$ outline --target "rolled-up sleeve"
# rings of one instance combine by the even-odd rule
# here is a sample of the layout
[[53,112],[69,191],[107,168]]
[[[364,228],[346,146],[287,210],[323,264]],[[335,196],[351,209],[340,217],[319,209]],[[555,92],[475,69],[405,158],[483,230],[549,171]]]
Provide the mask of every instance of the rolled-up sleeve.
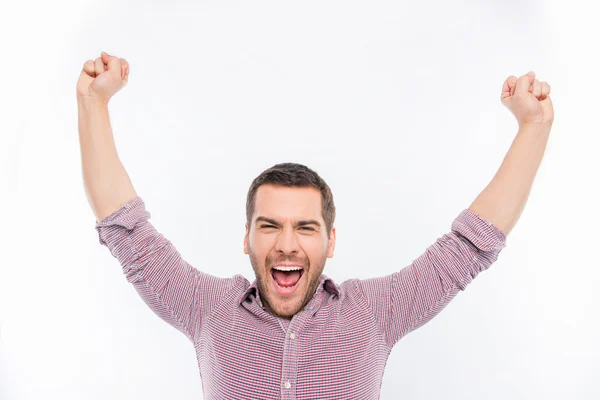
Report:
[[451,224],[451,231],[440,237],[421,255],[410,264],[399,271],[386,276],[355,281],[359,292],[367,306],[371,310],[388,346],[392,346],[408,333],[424,325],[442,310],[456,295],[461,290],[465,290],[467,286],[480,272],[489,268],[497,259],[500,252],[506,245],[506,235],[494,225],[468,209],[464,209]]
[[141,197],[137,196],[95,225],[100,244],[106,246],[121,265],[126,278],[135,288],[146,304],[162,319],[183,333],[194,343],[198,336],[202,323],[211,310],[219,304],[232,290],[237,282],[244,278],[240,274],[230,278],[221,278],[200,271],[185,261],[172,243],[168,240],[148,221],[151,215],[145,208],[145,204]]

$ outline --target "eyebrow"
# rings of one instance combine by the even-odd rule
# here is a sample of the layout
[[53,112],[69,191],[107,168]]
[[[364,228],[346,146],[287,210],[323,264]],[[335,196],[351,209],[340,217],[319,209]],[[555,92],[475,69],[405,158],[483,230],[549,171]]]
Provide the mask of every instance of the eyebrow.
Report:
[[[313,224],[319,227],[321,227],[321,225],[318,221],[313,219],[308,219],[310,220],[302,220],[298,221],[295,223],[295,227],[308,225]],[[255,223],[259,223],[257,222],[262,221],[272,224],[276,226],[281,226],[281,224],[277,221],[273,219],[262,216],[260,216],[256,218]]]

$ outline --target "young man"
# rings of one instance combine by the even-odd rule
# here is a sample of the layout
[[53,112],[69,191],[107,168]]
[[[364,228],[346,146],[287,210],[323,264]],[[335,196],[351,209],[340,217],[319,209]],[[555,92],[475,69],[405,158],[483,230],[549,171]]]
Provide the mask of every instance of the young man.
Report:
[[538,81],[533,71],[518,78],[511,76],[504,82],[501,100],[518,119],[519,131],[497,174],[475,201],[452,222],[451,231],[438,239],[408,266],[387,276],[362,280],[353,278],[338,285],[322,273],[327,259],[333,257],[335,246],[335,206],[330,188],[316,172],[301,164],[282,163],[265,170],[251,183],[246,204],[246,232],[243,246],[257,277],[252,283],[239,274],[229,278],[220,278],[198,270],[184,260],[173,245],[152,226],[143,200],[136,193],[117,155],[108,116],[108,100],[127,83],[129,66],[126,60],[102,53],[101,57],[86,62],[77,83],[80,141],[86,194],[95,214],[99,240],[120,262],[127,279],[156,314],[186,335],[194,345],[202,378],[204,397],[208,399],[371,399],[378,398],[386,361],[394,345],[404,336],[432,319],[482,271],[488,269],[506,245],[506,237],[520,217],[542,157],[553,120],[553,112],[548,83]]

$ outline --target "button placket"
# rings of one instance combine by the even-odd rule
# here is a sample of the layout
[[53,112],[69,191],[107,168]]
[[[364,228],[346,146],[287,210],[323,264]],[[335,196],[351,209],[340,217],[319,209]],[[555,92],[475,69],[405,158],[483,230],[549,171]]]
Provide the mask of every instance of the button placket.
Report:
[[286,333],[284,341],[284,347],[282,375],[282,399],[296,399],[296,389],[295,387],[297,379],[299,346],[299,333],[301,330],[304,323],[303,318],[293,318]]
[[295,399],[296,390],[295,385],[297,381],[299,342],[299,335],[304,325],[309,323],[313,313],[322,298],[322,293],[319,289],[313,298],[301,313],[293,318],[287,330],[285,337],[284,344],[282,376],[282,399]]

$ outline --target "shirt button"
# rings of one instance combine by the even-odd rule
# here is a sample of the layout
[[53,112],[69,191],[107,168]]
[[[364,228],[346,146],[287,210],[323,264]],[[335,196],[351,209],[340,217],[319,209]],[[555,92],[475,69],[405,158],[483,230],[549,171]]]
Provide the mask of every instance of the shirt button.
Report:
[[296,338],[296,334],[293,332],[291,333],[289,334],[291,335],[289,335],[291,339],[295,339]]
[[291,387],[291,383],[288,381],[286,381],[284,385],[285,388],[289,389]]

